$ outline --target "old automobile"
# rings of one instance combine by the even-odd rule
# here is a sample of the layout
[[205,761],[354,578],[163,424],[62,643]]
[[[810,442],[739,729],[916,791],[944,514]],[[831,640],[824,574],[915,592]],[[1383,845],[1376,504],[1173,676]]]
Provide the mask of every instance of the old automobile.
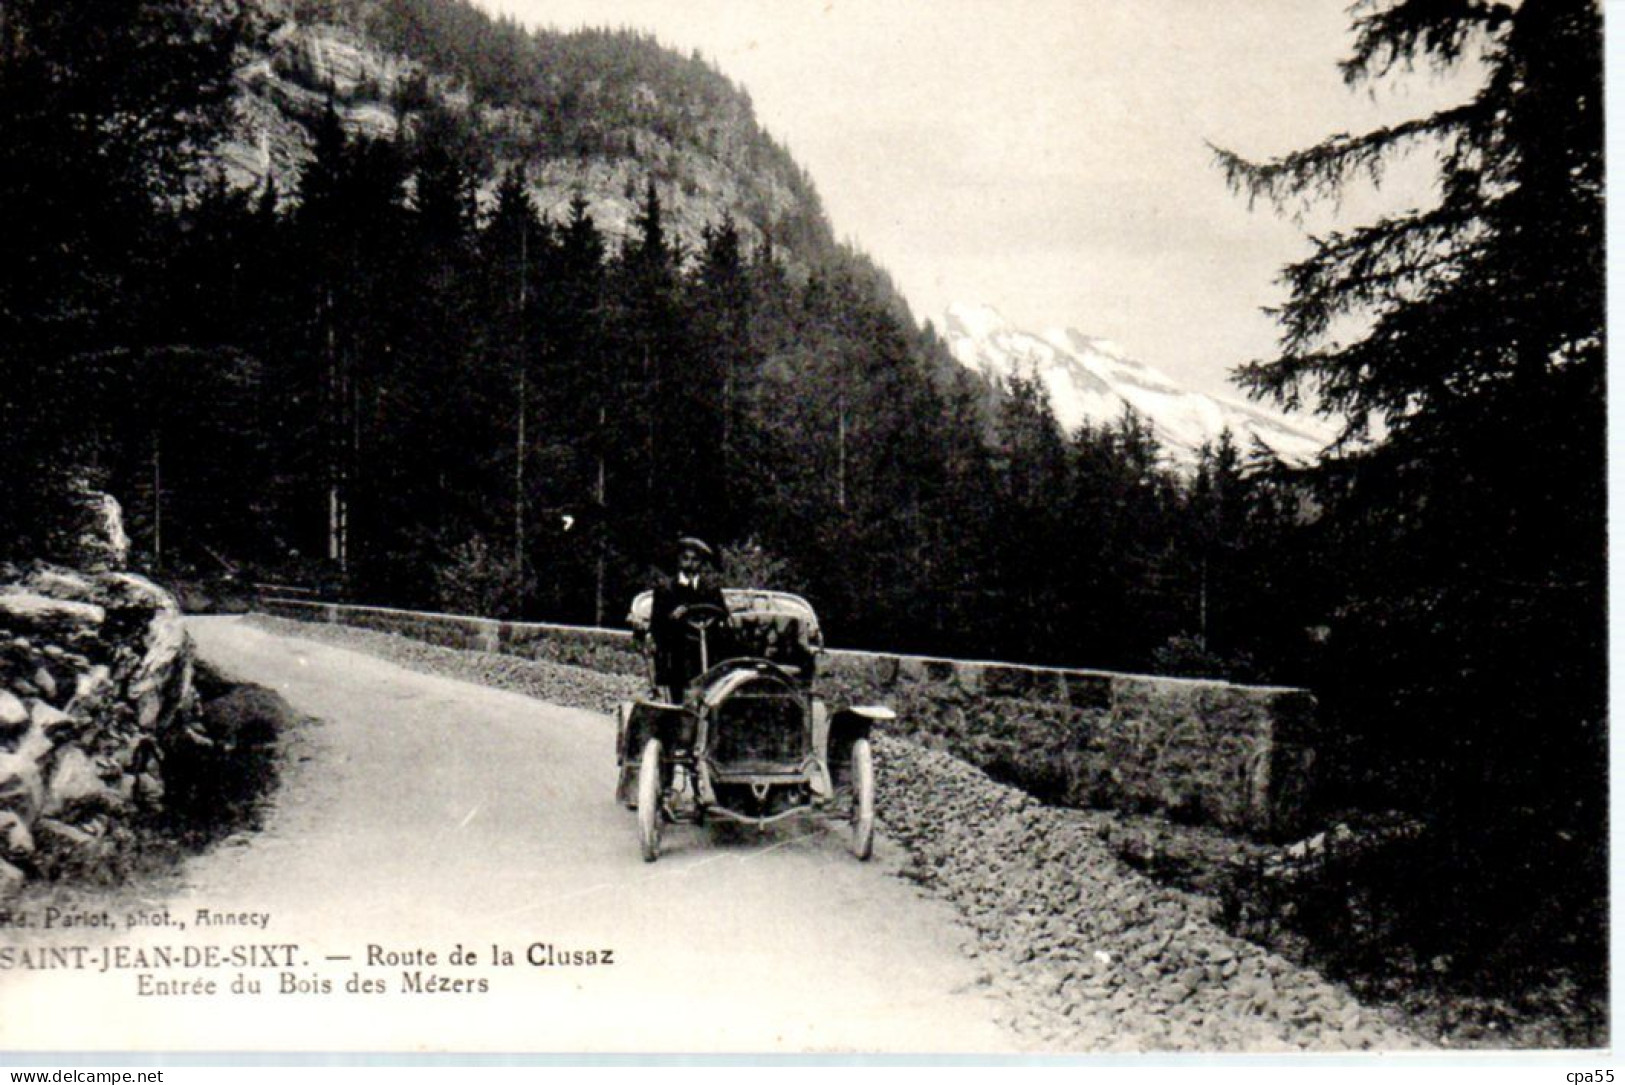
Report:
[[[682,620],[700,646],[701,672],[668,699],[650,677],[651,694],[617,711],[618,801],[637,810],[638,836],[645,861],[657,860],[665,825],[725,820],[759,827],[800,816],[844,817],[849,823],[849,849],[861,860],[869,859],[873,847],[875,785],[870,733],[875,722],[892,718],[891,710],[873,705],[831,710],[813,690],[822,642],[817,616],[807,601],[788,593],[731,589],[724,592],[726,607],[692,606]],[[636,597],[628,620],[647,659],[652,656],[650,629],[652,592]]]

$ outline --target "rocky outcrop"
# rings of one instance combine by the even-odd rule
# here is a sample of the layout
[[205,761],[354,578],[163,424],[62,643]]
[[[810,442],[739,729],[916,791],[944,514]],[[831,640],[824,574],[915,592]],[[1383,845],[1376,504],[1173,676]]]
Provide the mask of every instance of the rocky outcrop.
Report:
[[[426,90],[441,102],[471,115],[492,151],[491,178],[510,165],[524,162],[532,200],[541,213],[563,222],[575,197],[584,197],[596,226],[613,239],[631,235],[647,182],[655,181],[663,204],[665,228],[689,252],[703,248],[704,232],[731,214],[747,250],[765,241],[764,226],[775,231],[779,254],[791,267],[807,265],[809,254],[784,245],[811,222],[823,222],[817,201],[782,150],[771,153],[744,94],[717,93],[704,102],[662,101],[646,83],[612,88],[602,79],[573,89],[573,95],[605,101],[581,127],[591,130],[597,149],[539,150],[555,142],[563,120],[558,110],[475,101],[461,78],[384,47],[356,27],[327,21],[303,22],[280,0],[257,0],[252,6],[260,28],[236,69],[232,132],[216,151],[223,177],[236,188],[258,191],[269,178],[283,195],[297,192],[299,175],[312,157],[315,125],[330,106],[350,135],[393,140],[413,123],[400,109],[402,99]],[[613,105],[627,118],[604,131],[602,119]],[[673,115],[682,115],[685,135],[672,130]]]
[[236,71],[233,135],[218,151],[225,177],[237,187],[256,188],[271,178],[282,192],[295,191],[297,177],[311,155],[311,124],[331,105],[344,126],[352,135],[374,139],[394,139],[401,124],[391,101],[405,80],[422,69],[416,64],[373,48],[358,33],[333,25],[304,26],[292,20],[290,13],[267,13],[263,17],[272,25],[264,39],[265,52],[248,56]]
[[159,755],[189,724],[194,701],[191,645],[174,600],[158,586],[134,574],[112,571],[88,572],[40,563],[27,568],[0,567],[0,893],[21,883],[25,875],[62,866],[64,860],[94,860],[115,842],[128,820],[160,801],[164,789]]
[[66,548],[75,566],[94,571],[120,570],[126,567],[131,543],[124,529],[122,511],[117,501],[107,493],[86,489],[71,495],[70,502],[73,513],[71,520],[71,535]]
[[50,500],[37,510],[37,519],[27,536],[32,546],[30,556],[93,572],[125,569],[129,557],[130,541],[124,527],[122,512],[118,502],[110,495],[92,488],[83,477],[70,477],[53,492]]

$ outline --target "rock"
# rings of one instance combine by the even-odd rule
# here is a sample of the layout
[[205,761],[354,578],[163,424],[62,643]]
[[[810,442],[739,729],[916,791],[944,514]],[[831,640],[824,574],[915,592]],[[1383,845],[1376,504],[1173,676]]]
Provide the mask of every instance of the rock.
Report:
[[185,690],[176,688],[190,685],[190,641],[177,612],[159,612],[149,623],[146,634],[146,650],[127,687],[126,696],[136,703],[138,724],[144,730],[150,731],[167,721],[179,704]]
[[43,817],[35,823],[35,832],[41,846],[47,850],[61,850],[80,851],[87,850],[98,842],[99,834],[82,827],[76,826],[55,818]]
[[32,725],[42,733],[52,747],[74,736],[81,724],[78,719],[42,701],[36,701],[33,706],[30,713]]
[[14,694],[6,690],[0,689],[0,737],[27,727],[30,717],[27,706]]
[[91,578],[80,573],[60,566],[40,565],[31,570],[21,582],[22,586],[33,592],[63,600],[86,603],[99,603],[96,584]]
[[45,790],[38,764],[35,758],[14,754],[0,754],[0,810],[13,812],[27,824],[31,824],[38,815],[44,803]]
[[35,848],[33,836],[29,828],[17,814],[11,811],[0,811],[0,857],[9,858],[18,858],[31,855]]
[[15,743],[12,753],[24,761],[37,764],[47,757],[55,745],[42,728],[31,723],[27,729],[23,731]]
[[131,573],[110,573],[97,577],[98,601],[110,609],[123,609],[144,611],[157,614],[180,615],[179,606],[171,595],[146,578]]
[[104,811],[117,811],[123,807],[123,801],[119,794],[104,781],[102,770],[81,749],[69,746],[58,759],[51,775],[42,812],[47,816],[69,815],[91,810]]
[[[38,847],[47,858],[22,865],[50,871],[52,849],[102,853],[130,836],[121,819],[133,801],[145,802],[165,795],[150,757],[157,731],[193,703],[191,650],[174,599],[149,580],[113,570],[91,574],[58,566],[35,564],[24,574],[9,566],[3,573],[12,582],[0,585],[0,685],[0,766],[0,854],[19,859]],[[84,504],[90,518],[80,525],[98,557],[90,563],[108,570],[121,562],[116,506],[92,496]]]
[[94,571],[123,568],[127,564],[130,542],[123,525],[122,511],[117,501],[107,493],[87,491],[78,495],[75,502],[78,520],[73,541],[72,564]]
[[88,715],[109,698],[115,690],[109,669],[104,665],[96,665],[78,674],[75,683],[74,692],[65,709],[69,714],[83,716]]
[[133,785],[131,789],[131,798],[135,803],[150,805],[158,803],[164,799],[166,792],[165,785],[160,777],[150,772],[145,772],[133,778]]
[[0,626],[56,637],[78,638],[93,634],[106,619],[106,610],[98,605],[59,599],[14,587],[0,589]]
[[1156,999],[1165,1006],[1174,1006],[1181,1002],[1190,994],[1184,987],[1176,982],[1165,982],[1149,989]]

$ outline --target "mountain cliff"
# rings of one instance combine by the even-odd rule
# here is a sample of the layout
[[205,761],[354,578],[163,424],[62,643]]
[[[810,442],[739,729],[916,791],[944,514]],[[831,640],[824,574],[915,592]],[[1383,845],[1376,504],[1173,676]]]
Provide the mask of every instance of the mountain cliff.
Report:
[[1001,387],[1013,377],[1036,377],[1046,390],[1058,421],[1070,433],[1083,425],[1110,426],[1129,408],[1145,419],[1171,458],[1182,466],[1194,465],[1202,445],[1215,441],[1226,428],[1243,449],[1258,441],[1287,462],[1302,463],[1311,460],[1335,436],[1328,425],[1302,416],[1287,419],[1262,407],[1190,390],[1154,368],[1129,358],[1117,344],[1070,329],[1035,334],[1015,327],[992,307],[957,303],[945,314],[944,337],[953,355],[962,365]]
[[756,121],[748,95],[697,54],[685,57],[634,31],[530,31],[456,0],[255,0],[237,71],[233,132],[218,152],[223,174],[236,187],[257,189],[269,177],[283,194],[296,190],[300,171],[311,156],[316,125],[330,104],[350,134],[382,139],[408,134],[425,104],[451,110],[469,121],[495,178],[508,165],[522,164],[537,209],[560,221],[575,195],[582,195],[597,226],[613,239],[628,236],[647,182],[656,183],[670,231],[690,252],[699,248],[704,230],[730,215],[749,249],[770,240],[783,260],[802,269],[820,266],[838,250],[810,179]]

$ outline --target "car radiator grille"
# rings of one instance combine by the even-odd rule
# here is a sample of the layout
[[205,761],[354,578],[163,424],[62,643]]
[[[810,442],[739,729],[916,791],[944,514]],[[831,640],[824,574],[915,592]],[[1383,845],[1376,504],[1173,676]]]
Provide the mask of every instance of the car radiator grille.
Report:
[[805,754],[804,715],[797,697],[778,690],[764,691],[746,688],[724,699],[713,714],[709,744],[712,759],[720,768],[743,763],[770,763],[789,766],[799,763]]

